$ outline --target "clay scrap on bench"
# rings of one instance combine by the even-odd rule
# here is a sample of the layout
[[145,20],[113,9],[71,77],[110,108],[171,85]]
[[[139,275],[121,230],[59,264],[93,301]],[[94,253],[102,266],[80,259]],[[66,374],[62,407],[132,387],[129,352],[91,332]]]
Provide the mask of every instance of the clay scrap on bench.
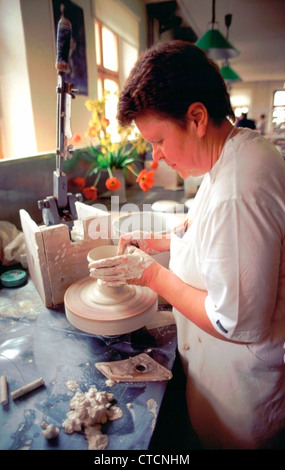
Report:
[[118,382],[133,382],[156,381],[170,380],[172,377],[172,372],[158,363],[148,355],[144,353],[138,355],[121,361],[105,362],[99,362],[95,364],[98,370],[109,379]]

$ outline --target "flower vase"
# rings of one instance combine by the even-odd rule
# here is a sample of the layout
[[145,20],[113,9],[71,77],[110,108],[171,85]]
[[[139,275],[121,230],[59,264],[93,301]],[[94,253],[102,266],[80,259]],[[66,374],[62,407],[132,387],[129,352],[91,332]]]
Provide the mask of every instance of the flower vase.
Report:
[[126,192],[126,185],[125,178],[124,174],[123,169],[116,169],[112,171],[113,175],[113,177],[116,177],[119,181],[121,184],[120,188],[113,193],[112,195],[120,196],[119,197],[119,204],[124,203],[127,201]]

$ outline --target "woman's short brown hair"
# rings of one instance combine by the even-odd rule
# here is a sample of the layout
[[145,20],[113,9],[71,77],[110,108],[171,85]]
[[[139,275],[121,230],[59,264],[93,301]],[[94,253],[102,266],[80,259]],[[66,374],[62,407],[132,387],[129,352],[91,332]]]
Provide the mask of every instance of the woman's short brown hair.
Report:
[[121,126],[129,126],[138,116],[150,111],[163,115],[178,122],[184,127],[186,120],[186,113],[191,103],[202,102],[205,106],[213,123],[220,124],[224,118],[228,116],[234,120],[234,113],[231,106],[229,94],[225,83],[216,63],[207,57],[203,50],[189,42],[178,40],[174,40],[167,42],[162,42],[146,50],[138,60],[131,72],[120,96],[118,108],[118,120]]

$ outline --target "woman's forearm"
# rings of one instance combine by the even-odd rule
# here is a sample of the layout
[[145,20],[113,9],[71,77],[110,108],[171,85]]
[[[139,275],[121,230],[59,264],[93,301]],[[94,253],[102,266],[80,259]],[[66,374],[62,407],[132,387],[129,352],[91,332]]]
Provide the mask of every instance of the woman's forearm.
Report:
[[221,335],[215,330],[206,313],[205,306],[205,300],[208,294],[206,291],[200,290],[189,285],[184,282],[171,271],[155,262],[145,270],[143,276],[144,280],[144,284],[153,289],[156,293],[162,297],[171,305],[200,328],[209,334],[219,339],[226,340],[226,338]]
[[170,234],[157,234],[146,232],[140,231],[136,231],[124,234],[120,237],[118,245],[118,255],[122,255],[126,251],[127,247],[134,245],[138,247],[146,253],[153,254],[159,252],[170,251]]
[[159,252],[169,251],[170,249],[170,236],[164,234],[160,237],[158,238],[154,238],[159,236],[151,233],[151,237],[149,241],[149,246],[152,247],[150,248]]

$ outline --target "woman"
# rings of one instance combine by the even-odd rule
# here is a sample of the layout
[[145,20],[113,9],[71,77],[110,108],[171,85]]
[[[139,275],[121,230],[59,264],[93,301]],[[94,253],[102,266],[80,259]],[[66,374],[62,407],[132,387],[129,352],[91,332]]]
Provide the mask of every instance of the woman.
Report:
[[[177,325],[178,347],[187,378],[187,401],[191,422],[204,448],[254,449],[273,446],[274,437],[285,427],[285,367],[284,363],[285,317],[285,165],[276,149],[256,131],[235,128],[229,119],[235,120],[227,90],[218,68],[200,49],[189,43],[180,41],[169,41],[147,50],[138,61],[128,79],[119,101],[118,120],[124,127],[134,121],[144,138],[152,144],[154,161],[162,159],[184,178],[206,174],[188,214],[186,224],[171,234],[171,239],[157,240],[143,236],[139,241],[133,233],[122,237],[119,242],[118,258],[91,263],[89,274],[110,283],[125,282],[149,286],[172,305]],[[169,270],[154,261],[150,254],[171,248]],[[132,245],[137,245],[130,253],[127,249]]]

